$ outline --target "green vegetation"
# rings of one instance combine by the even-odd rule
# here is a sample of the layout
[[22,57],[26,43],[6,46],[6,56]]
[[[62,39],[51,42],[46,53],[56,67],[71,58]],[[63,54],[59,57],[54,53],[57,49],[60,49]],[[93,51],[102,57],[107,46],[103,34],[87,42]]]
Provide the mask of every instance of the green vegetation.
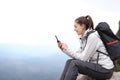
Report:
[[[120,59],[117,59],[115,62],[115,70],[116,72],[120,71]],[[116,35],[117,35],[117,36],[120,40],[120,20],[119,23],[119,28]]]
[[115,62],[115,70],[116,72],[120,71],[120,59],[117,59]]

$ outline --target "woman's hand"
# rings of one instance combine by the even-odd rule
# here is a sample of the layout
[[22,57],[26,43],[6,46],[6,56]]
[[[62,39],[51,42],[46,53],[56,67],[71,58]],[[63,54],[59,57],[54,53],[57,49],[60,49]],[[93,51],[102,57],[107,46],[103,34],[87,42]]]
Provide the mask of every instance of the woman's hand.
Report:
[[66,43],[62,43],[59,41],[60,42],[56,42],[58,43],[58,47],[62,50],[64,50],[68,49],[68,47]]

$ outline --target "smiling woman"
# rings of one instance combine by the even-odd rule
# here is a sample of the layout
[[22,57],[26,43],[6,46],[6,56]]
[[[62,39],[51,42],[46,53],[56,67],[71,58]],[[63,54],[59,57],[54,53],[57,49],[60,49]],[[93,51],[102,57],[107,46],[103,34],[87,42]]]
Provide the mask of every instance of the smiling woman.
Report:
[[[116,32],[117,31],[118,21],[120,17],[119,0],[117,2],[113,0],[102,0],[98,1],[94,0],[90,1],[86,0],[0,0],[0,53],[0,57],[8,57],[8,59],[4,58],[4,59],[0,58],[0,80],[20,80],[18,79],[27,80],[33,79],[36,80],[58,80],[59,75],[61,74],[60,72],[63,68],[63,64],[59,64],[65,62],[66,59],[64,54],[59,54],[60,52],[57,47],[57,45],[56,40],[54,36],[57,35],[60,40],[68,43],[70,48],[74,46],[74,49],[78,48],[79,43],[78,42],[77,36],[74,30],[73,20],[77,17],[81,15],[91,15],[94,21],[95,21],[95,25],[99,23],[101,21],[105,21],[109,23],[114,32]],[[51,57],[54,53],[55,57]],[[44,56],[44,60],[40,58]],[[53,63],[56,67],[53,68]],[[43,61],[45,60],[45,62],[41,62]],[[31,72],[31,68],[33,68],[32,70]],[[37,73],[33,72],[37,71]],[[44,73],[40,72],[45,72],[45,75]],[[54,79],[51,77],[55,77]],[[20,60],[18,59],[21,58]],[[10,70],[5,70],[8,69]],[[5,76],[8,75],[10,76]]]

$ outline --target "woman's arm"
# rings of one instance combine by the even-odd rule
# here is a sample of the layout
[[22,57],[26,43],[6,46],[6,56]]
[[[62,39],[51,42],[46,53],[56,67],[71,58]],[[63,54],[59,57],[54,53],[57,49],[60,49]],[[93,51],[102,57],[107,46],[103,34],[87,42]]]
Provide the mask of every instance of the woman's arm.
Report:
[[99,41],[98,37],[94,34],[93,34],[89,35],[89,36],[87,40],[86,47],[85,45],[84,51],[80,52],[82,53],[78,52],[74,52],[67,48],[62,50],[62,51],[68,55],[73,58],[78,59],[85,61],[89,60],[94,54],[98,48],[99,46]]

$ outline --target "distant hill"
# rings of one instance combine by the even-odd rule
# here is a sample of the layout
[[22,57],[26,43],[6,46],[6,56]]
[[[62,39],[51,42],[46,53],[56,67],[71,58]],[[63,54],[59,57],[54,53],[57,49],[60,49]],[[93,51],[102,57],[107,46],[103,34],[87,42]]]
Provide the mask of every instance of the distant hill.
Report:
[[[59,52],[60,53],[53,54],[48,56],[40,57],[35,56],[35,57],[27,55],[23,56],[25,55],[22,53],[20,54],[21,51],[20,50],[24,49],[24,51],[26,51],[25,49],[30,50],[30,51],[27,51],[30,52],[33,48],[29,47],[17,46],[12,47],[14,49],[16,48],[18,50],[12,50],[14,51],[8,50],[12,48],[11,47],[9,44],[9,46],[6,45],[2,46],[4,45],[0,46],[0,55],[1,53],[0,60],[0,80],[58,80],[60,76],[64,66],[65,62],[68,58],[69,57],[64,54]],[[16,54],[17,51],[19,54]],[[4,50],[6,50],[7,48],[7,51]],[[35,50],[32,50],[32,52],[33,51]],[[28,54],[30,53],[26,53]],[[42,51],[41,52],[42,54]]]

